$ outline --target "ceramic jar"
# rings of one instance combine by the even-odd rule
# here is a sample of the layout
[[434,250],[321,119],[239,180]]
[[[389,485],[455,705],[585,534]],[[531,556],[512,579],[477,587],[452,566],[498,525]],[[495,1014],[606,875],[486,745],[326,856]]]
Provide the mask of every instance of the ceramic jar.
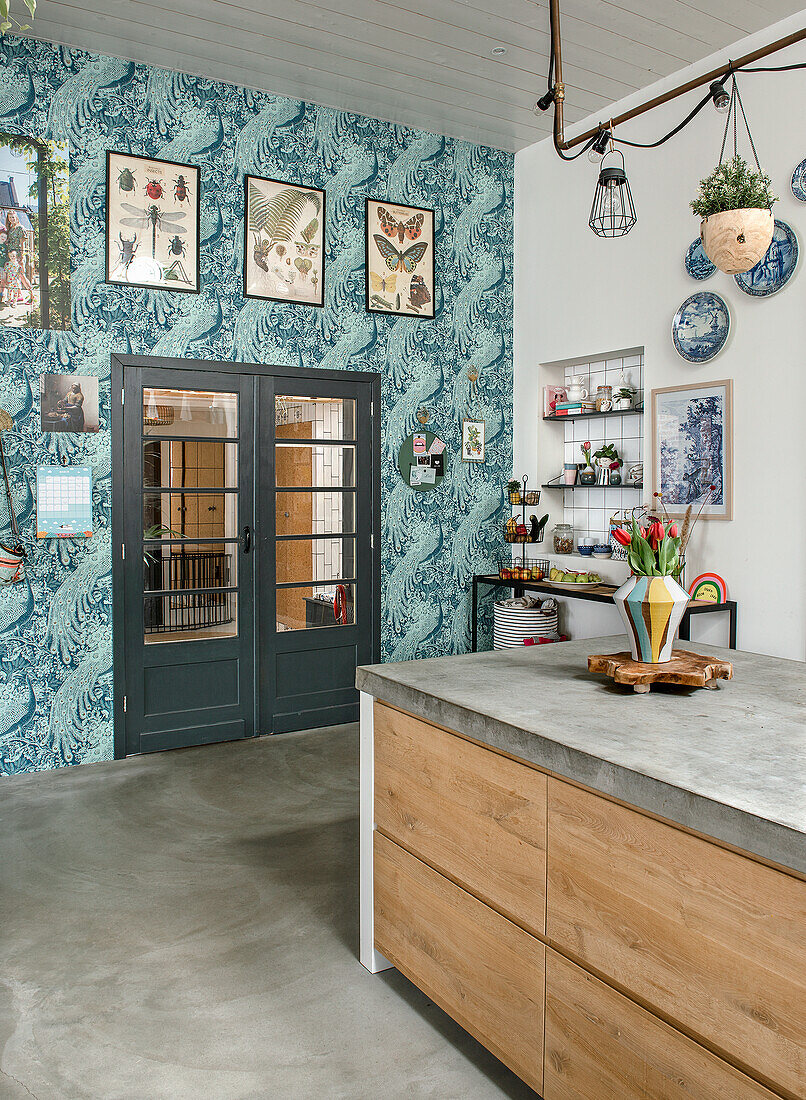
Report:
[[568,402],[576,402],[581,401],[588,397],[588,390],[584,384],[585,380],[583,376],[573,376],[566,388],[567,398]]
[[671,660],[673,644],[681,621],[689,601],[689,594],[670,576],[656,577],[632,576],[614,593],[614,600],[627,632],[633,660],[645,663],[664,663]]
[[578,468],[576,463],[565,463],[563,473],[564,485],[574,486],[576,483],[578,472]]

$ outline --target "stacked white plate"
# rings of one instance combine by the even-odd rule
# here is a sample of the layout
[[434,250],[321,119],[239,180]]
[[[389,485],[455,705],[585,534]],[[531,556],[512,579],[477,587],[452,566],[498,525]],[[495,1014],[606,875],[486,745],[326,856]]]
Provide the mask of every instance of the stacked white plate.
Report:
[[497,602],[494,606],[494,649],[514,648],[523,646],[526,639],[555,636],[558,632],[558,614],[556,610],[543,612],[540,608],[516,608],[504,606]]

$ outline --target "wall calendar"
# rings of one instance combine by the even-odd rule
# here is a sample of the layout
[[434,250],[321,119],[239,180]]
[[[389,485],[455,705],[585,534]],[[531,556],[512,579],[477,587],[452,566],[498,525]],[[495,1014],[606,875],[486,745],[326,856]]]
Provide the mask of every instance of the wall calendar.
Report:
[[93,532],[92,499],[92,467],[70,466],[42,466],[37,468],[37,538],[60,537],[90,537]]

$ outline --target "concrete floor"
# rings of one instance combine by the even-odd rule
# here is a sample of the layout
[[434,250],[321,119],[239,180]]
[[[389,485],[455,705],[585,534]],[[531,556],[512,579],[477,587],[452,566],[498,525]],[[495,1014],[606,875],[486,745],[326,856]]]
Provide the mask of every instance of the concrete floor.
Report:
[[524,1100],[534,1094],[395,971],[372,977],[357,960],[358,727],[347,726],[172,752],[2,781],[0,798],[0,1099],[10,1100],[241,1100],[333,1098]]

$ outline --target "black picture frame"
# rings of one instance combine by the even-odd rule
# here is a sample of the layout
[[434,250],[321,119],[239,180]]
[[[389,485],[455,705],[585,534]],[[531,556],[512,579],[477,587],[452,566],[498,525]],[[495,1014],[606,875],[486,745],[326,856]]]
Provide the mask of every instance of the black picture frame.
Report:
[[[244,298],[323,308],[324,304],[326,276],[326,191],[322,188],[290,180],[284,180],[247,174],[244,178],[243,259],[242,276],[242,290]],[[318,292],[319,300],[296,299],[290,296],[284,297],[250,292],[248,272],[249,258],[254,249],[254,242],[250,241],[249,212],[249,180],[317,193],[320,197],[320,225],[316,235],[320,237],[321,259],[321,285]]]
[[[167,161],[157,157],[150,157],[119,150],[107,150],[106,159],[105,261],[105,284],[110,285],[197,294],[201,292],[200,247],[200,217],[201,199],[200,192],[201,172],[199,166]],[[138,282],[112,278],[112,273],[119,265],[111,266],[110,231],[111,196],[112,192],[111,166],[113,157],[121,157],[129,160],[162,165],[169,169],[176,169],[178,175],[193,174],[195,185],[192,189],[195,193],[190,196],[191,202],[195,202],[195,280],[192,285],[184,286],[177,281],[164,279],[159,283]],[[143,200],[144,206],[154,204],[156,200],[150,199],[146,195]]]
[[[436,301],[435,266],[435,212],[432,208],[416,207],[382,198],[366,197],[365,203],[365,308],[367,312],[378,313],[386,315],[416,317],[423,319],[434,319]],[[370,206],[383,207],[390,207],[409,212],[413,217],[421,213],[430,219],[430,233],[425,234],[430,245],[430,258],[427,254],[422,259],[429,264],[429,278],[426,282],[426,288],[430,287],[430,302],[426,303],[428,312],[411,308],[381,308],[372,305],[373,297],[379,297],[375,293],[371,296],[370,285],[372,272],[370,241]],[[386,275],[396,274],[387,266]],[[414,271],[410,274],[421,274]]]

